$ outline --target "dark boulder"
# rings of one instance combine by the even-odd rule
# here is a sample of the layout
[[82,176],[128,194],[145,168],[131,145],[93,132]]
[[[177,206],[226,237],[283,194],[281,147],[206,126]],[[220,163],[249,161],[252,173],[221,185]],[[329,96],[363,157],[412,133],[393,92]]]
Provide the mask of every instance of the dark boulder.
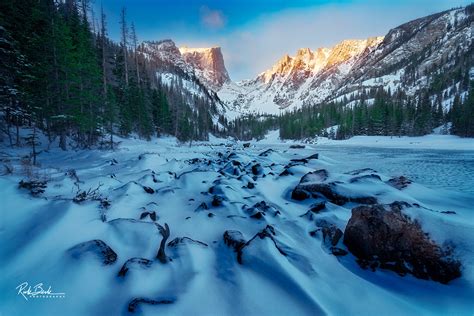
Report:
[[376,180],[381,181],[381,179],[379,175],[375,174],[368,174],[366,175],[362,175],[354,177],[349,180],[350,183],[358,182],[366,180]]
[[208,210],[208,207],[206,203],[204,202],[202,202],[196,209],[195,211]]
[[285,169],[285,170],[279,174],[280,178],[282,176],[286,176],[293,175],[293,173],[288,170],[290,169],[286,168]]
[[320,169],[306,174],[301,178],[300,183],[300,184],[309,183],[315,183],[313,182],[320,183],[325,181],[328,179],[329,175],[328,171],[324,169]]
[[242,169],[240,161],[234,160],[230,162],[229,162],[220,170],[218,171],[223,175],[235,176],[239,176],[241,175],[243,170]]
[[452,258],[450,249],[444,249],[431,240],[416,221],[415,222],[401,212],[402,204],[398,203],[387,206],[382,205],[360,206],[352,209],[352,215],[346,227],[344,234],[344,243],[348,248],[359,260],[359,264],[364,267],[371,266],[374,270],[377,266],[392,270],[402,275],[409,273],[420,279],[430,279],[443,283],[447,283],[461,275],[461,266],[460,262]]
[[231,230],[227,230],[229,231],[225,231],[224,236],[223,234],[224,243],[228,246],[232,248],[236,251],[238,251],[246,242],[244,238],[242,233],[239,231]]
[[314,154],[309,156],[305,158],[306,160],[319,159],[319,154],[317,153]]
[[145,219],[148,215],[151,220],[156,221],[157,218],[156,213],[155,211],[150,211],[152,212],[145,211],[147,212],[143,212],[140,216],[140,220]]
[[251,168],[252,174],[256,176],[261,175],[265,172],[264,171],[263,167],[259,164],[258,163],[254,165]]
[[254,214],[250,216],[250,218],[257,219],[259,220],[264,218],[265,216],[266,215],[262,212],[258,212],[254,213]]
[[449,210],[447,211],[441,211],[441,213],[446,214],[458,214],[454,211]]
[[310,221],[313,221],[315,217],[314,213],[312,213],[312,212],[308,210],[307,212],[299,216],[300,217],[304,218]]
[[325,201],[311,205],[311,207],[309,211],[313,213],[320,213],[326,206],[326,202]]
[[399,176],[401,177],[395,177],[390,179],[387,183],[392,186],[400,190],[404,189],[405,188],[413,182],[411,180],[404,176]]
[[343,232],[338,227],[333,224],[330,223],[325,220],[319,220],[316,222],[316,226],[320,227],[322,232],[324,245],[325,244],[329,248],[332,246],[336,246],[343,235]]
[[304,164],[309,162],[309,160],[316,159],[320,158],[318,153],[315,154],[311,155],[305,158],[299,158],[291,159],[290,161],[290,165]]
[[289,148],[294,149],[304,149],[305,147],[305,145],[295,144],[292,145],[291,144]]
[[317,197],[321,196],[327,198],[331,202],[337,205],[343,205],[351,200],[349,198],[338,193],[335,190],[336,185],[333,183],[328,184],[323,183],[319,184],[309,184],[299,185],[294,189],[293,194],[296,191],[298,197],[303,197],[304,195],[299,191],[303,191],[307,193],[307,197],[314,196],[312,197]]
[[245,205],[241,208],[244,210],[249,214],[251,214],[251,218],[261,219],[262,218],[268,213],[274,216],[278,215],[280,212],[275,206],[267,204],[265,201],[261,201],[251,206],[253,207],[248,207]]
[[212,200],[211,204],[213,207],[217,207],[221,206],[223,201],[224,201],[224,198],[220,196],[216,195],[214,195]]
[[154,189],[153,189],[150,187],[144,186],[143,188],[145,192],[149,194],[153,194],[155,193]]
[[292,191],[291,198],[295,200],[300,201],[310,198],[309,192],[308,194],[305,190],[300,189],[297,187]]
[[338,192],[337,188],[338,182],[333,182],[325,183],[329,175],[326,169],[323,169],[305,174],[301,179],[299,183],[292,192],[292,199],[299,200],[304,200],[311,197],[323,197],[337,205],[343,205],[349,202],[353,202],[363,204],[377,204],[377,198],[369,196],[346,196]]
[[335,256],[344,256],[348,254],[349,253],[345,250],[341,248],[337,247],[331,247],[330,249],[331,253]]
[[237,166],[241,166],[241,162],[237,160],[232,160],[232,165]]
[[304,164],[308,163],[308,160],[304,158],[295,158],[290,160],[290,164],[291,166]]

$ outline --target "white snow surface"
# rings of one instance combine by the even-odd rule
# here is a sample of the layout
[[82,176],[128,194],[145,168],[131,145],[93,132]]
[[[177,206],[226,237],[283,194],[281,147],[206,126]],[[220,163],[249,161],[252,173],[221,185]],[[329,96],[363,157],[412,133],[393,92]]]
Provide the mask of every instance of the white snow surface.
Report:
[[[40,153],[38,160],[42,167],[29,169],[20,161],[28,150],[0,147],[2,163],[13,167],[13,173],[0,176],[1,214],[1,248],[0,315],[126,315],[129,302],[135,298],[166,300],[171,304],[140,304],[136,312],[145,315],[316,315],[320,314],[343,315],[472,315],[474,290],[474,229],[473,196],[438,192],[415,183],[402,192],[384,183],[391,176],[380,174],[383,181],[351,185],[352,190],[375,194],[383,204],[401,200],[422,205],[407,210],[437,242],[451,241],[455,246],[456,255],[463,263],[462,277],[445,285],[383,270],[372,271],[360,269],[352,255],[334,257],[323,245],[321,233],[311,238],[309,232],[315,229],[315,221],[302,216],[314,201],[298,202],[290,199],[290,192],[306,172],[325,168],[333,180],[346,181],[349,176],[341,171],[338,162],[323,155],[305,164],[291,167],[292,176],[278,176],[290,159],[304,157],[317,152],[317,145],[307,145],[305,149],[292,149],[280,140],[274,130],[265,141],[251,143],[250,148],[243,148],[242,143],[213,137],[210,142],[196,143],[191,147],[172,138],[158,139],[148,142],[135,139],[123,139],[117,151],[84,150],[64,152],[54,149]],[[283,257],[269,238],[256,238],[243,254],[241,265],[237,262],[236,253],[224,244],[223,235],[226,230],[239,230],[247,241],[268,225],[274,226],[276,242],[288,253]],[[101,239],[116,252],[118,258],[113,264],[105,265],[92,253],[75,259],[69,249],[80,243]],[[30,298],[27,302],[15,289],[21,282],[43,283],[54,292],[65,292],[65,298]],[[166,247],[166,253],[172,260],[163,265],[155,257],[162,237],[154,223],[170,225],[169,241],[181,237],[189,237],[204,244],[189,241]],[[340,206],[328,203],[326,209],[315,217],[334,223],[343,231],[355,204]],[[18,189],[18,183],[27,171],[37,178],[49,180],[46,191],[38,197],[32,197],[27,191]],[[88,201],[78,204],[71,202],[77,191],[99,187],[98,192],[112,204],[108,209],[100,209],[98,201]],[[151,259],[150,267],[132,266],[124,278],[117,275],[125,261],[133,257]],[[273,210],[262,219],[249,218],[249,207],[264,200]],[[259,162],[265,175],[233,174],[232,160],[239,161],[244,171]],[[148,217],[139,219],[144,211],[156,211],[157,218],[155,223]],[[213,194],[225,197],[221,206],[212,206]],[[345,142],[351,144],[367,142],[369,138],[360,137]],[[377,138],[376,144],[389,144],[388,138]],[[74,168],[79,181],[66,174]],[[269,148],[274,149],[266,156],[258,155]],[[144,191],[144,186],[154,189],[153,195]],[[446,210],[456,211],[455,215],[441,214]],[[255,183],[255,189],[246,188],[249,182]],[[205,202],[209,210],[198,207]],[[433,144],[437,136],[424,144]],[[473,146],[472,140],[462,146]]]
[[474,150],[474,139],[470,138],[463,138],[453,135],[442,135],[433,134],[417,137],[412,137],[404,136],[400,137],[392,136],[355,136],[346,140],[333,140],[319,136],[316,143],[322,145],[345,146],[356,146],[388,148],[404,148],[421,149],[444,150]]

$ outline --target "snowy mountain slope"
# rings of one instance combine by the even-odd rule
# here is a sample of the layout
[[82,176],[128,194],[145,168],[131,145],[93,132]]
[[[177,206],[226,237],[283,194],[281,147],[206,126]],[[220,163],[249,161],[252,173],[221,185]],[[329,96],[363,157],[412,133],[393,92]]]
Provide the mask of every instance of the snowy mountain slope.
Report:
[[415,20],[402,25],[389,31],[380,45],[370,54],[359,60],[338,93],[377,86],[384,87],[389,86],[393,89],[400,88],[409,93],[430,84],[429,75],[444,73],[454,70],[461,63],[467,63],[473,66],[474,6],[467,7],[443,12]]
[[[255,79],[226,84],[218,93],[219,97],[232,108],[248,112],[277,114],[281,109],[290,110],[296,107],[339,99],[343,97],[354,98],[371,88],[380,87],[394,91],[399,88],[410,96],[422,88],[430,87],[440,74],[454,75],[462,67],[474,66],[473,53],[473,22],[474,10],[472,6],[450,10],[415,20],[390,30],[386,36],[370,38],[365,40],[345,40],[331,48],[320,48],[313,51],[307,48],[298,50],[295,56],[284,56],[270,69],[259,75]],[[450,100],[445,99],[444,93],[431,99],[442,98],[441,102],[447,107]],[[453,82],[451,86],[459,86],[458,82]]]
[[[2,265],[1,312],[7,315],[40,315],[55,312],[68,315],[187,314],[201,315],[348,314],[379,315],[381,310],[388,315],[452,314],[469,315],[472,311],[472,295],[474,291],[472,206],[472,196],[435,191],[413,183],[401,191],[387,184],[388,176],[372,171],[361,171],[365,178],[343,172],[339,163],[322,155],[317,159],[297,162],[289,160],[311,156],[314,148],[290,149],[284,144],[262,145],[255,143],[244,149],[240,143],[228,147],[205,143],[191,147],[177,145],[173,139],[162,139],[152,142],[123,139],[121,148],[115,152],[93,151],[63,152],[54,149],[41,154],[41,168],[31,170],[38,178],[47,182],[44,192],[32,197],[27,189],[18,189],[18,182],[23,179],[20,159],[24,153],[11,150],[8,162],[14,167],[14,174],[0,177],[3,208],[1,233],[4,244],[0,252]],[[357,203],[336,204],[322,198],[297,201],[290,198],[291,191],[305,174],[320,169],[327,169],[327,181],[335,181],[355,194],[371,194],[381,203],[405,201],[413,206],[403,210],[407,215],[419,221],[422,227],[437,243],[452,242],[456,247],[456,254],[463,264],[462,276],[446,285],[380,269],[373,271],[359,267],[354,256],[341,251],[346,249],[341,240],[334,242],[340,250],[336,257],[324,229],[344,229]],[[54,292],[66,293],[62,298],[29,298],[28,302],[14,289],[23,282],[35,283],[42,282]],[[156,257],[168,224],[169,237],[164,244],[165,262]],[[307,211],[323,201],[325,208],[312,212]],[[97,188],[83,199],[79,193]],[[245,247],[234,248],[241,241],[246,242]],[[457,214],[441,213],[448,210]]]

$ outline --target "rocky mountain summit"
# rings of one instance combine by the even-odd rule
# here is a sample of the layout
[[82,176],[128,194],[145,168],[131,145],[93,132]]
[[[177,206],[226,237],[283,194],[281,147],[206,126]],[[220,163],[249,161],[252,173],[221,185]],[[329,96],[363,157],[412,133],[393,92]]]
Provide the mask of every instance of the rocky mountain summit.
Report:
[[223,56],[220,47],[202,48],[195,48],[181,47],[179,50],[185,61],[193,67],[197,75],[203,82],[207,86],[216,91],[220,89],[223,84],[230,82],[230,78],[225,66]]
[[[220,98],[231,107],[247,112],[277,114],[281,109],[289,110],[308,105],[347,98],[360,99],[360,95],[373,88],[382,88],[393,92],[400,90],[409,95],[413,95],[422,88],[433,88],[438,90],[437,83],[441,75],[449,76],[464,68],[473,66],[473,29],[472,25],[474,8],[470,5],[464,8],[453,9],[428,16],[403,24],[391,30],[384,37],[374,37],[362,40],[345,40],[330,48],[320,48],[313,50],[306,48],[298,50],[295,56],[285,55],[270,69],[260,74],[254,79],[224,85],[218,93]],[[448,108],[452,103],[452,97],[440,96],[440,101]],[[459,79],[447,89],[459,86]],[[447,90],[432,92],[442,94]]]

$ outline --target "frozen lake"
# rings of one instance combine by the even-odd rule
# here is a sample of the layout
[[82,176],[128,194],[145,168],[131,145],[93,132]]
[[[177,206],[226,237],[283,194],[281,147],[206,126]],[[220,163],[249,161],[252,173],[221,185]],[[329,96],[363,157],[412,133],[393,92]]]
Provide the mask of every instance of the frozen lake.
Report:
[[[7,149],[14,172],[0,178],[4,225],[0,232],[6,246],[0,249],[3,272],[0,284],[0,305],[8,308],[4,314],[50,314],[51,309],[67,315],[124,315],[137,307],[140,314],[248,315],[378,314],[382,305],[385,315],[450,314],[471,315],[474,289],[474,234],[473,195],[474,152],[308,145],[303,149],[290,149],[293,143],[255,144],[245,149],[241,143],[180,145],[169,137],[149,142],[124,138],[117,151],[84,150],[63,152],[56,147],[40,155],[40,166],[33,171],[47,182],[42,193],[34,196],[17,185],[26,176],[21,163],[22,148]],[[463,265],[462,275],[446,285],[383,269],[362,269],[339,236],[335,242],[327,240],[321,230],[329,227],[344,232],[358,202],[336,203],[326,196],[301,200],[291,199],[292,191],[309,172],[321,169],[328,170],[322,178],[310,177],[311,181],[340,189],[342,193],[356,197],[373,197],[383,205],[400,200],[410,204],[402,212],[418,222],[435,242],[455,246],[455,256]],[[15,290],[21,282],[43,282],[55,291],[66,294],[65,299],[36,299],[27,303]],[[352,181],[355,177],[344,172],[362,168],[374,168],[382,178]],[[390,176],[406,175],[415,182],[400,191],[387,183]],[[288,167],[293,159],[306,157],[319,152],[321,157]],[[236,250],[228,241],[229,237],[245,244]],[[330,247],[346,250],[346,255],[335,256]],[[309,209],[323,201],[323,209],[316,212]],[[163,261],[157,258],[158,248],[166,252]],[[163,227],[169,227],[167,236]],[[88,197],[88,192],[98,192]]]
[[383,174],[390,176],[395,176],[404,175],[418,183],[434,189],[439,189],[474,194],[474,151],[444,150],[381,148],[346,146],[334,146],[314,145],[319,153],[340,162],[338,166],[343,172],[361,168],[371,168]]

